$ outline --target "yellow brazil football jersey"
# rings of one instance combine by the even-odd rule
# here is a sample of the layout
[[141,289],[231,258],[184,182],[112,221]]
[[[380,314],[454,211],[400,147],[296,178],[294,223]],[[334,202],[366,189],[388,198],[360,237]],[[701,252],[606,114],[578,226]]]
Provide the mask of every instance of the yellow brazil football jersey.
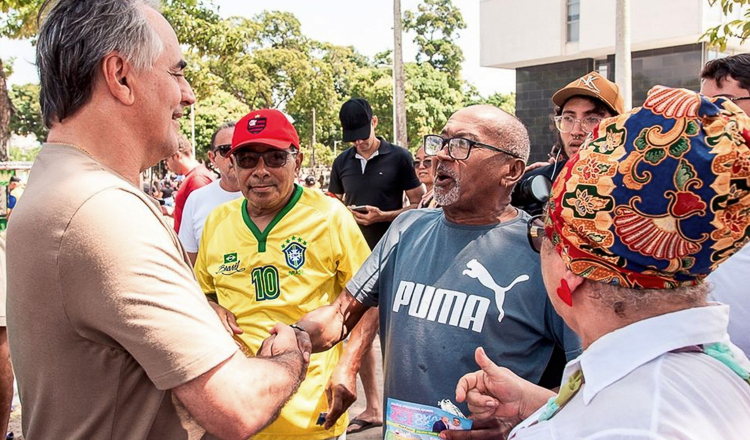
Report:
[[[254,353],[277,322],[294,323],[311,310],[333,303],[345,285],[369,255],[370,251],[352,215],[341,202],[322,193],[296,185],[289,205],[280,211],[263,232],[259,231],[248,215],[244,198],[226,203],[213,210],[206,220],[195,266],[195,271],[204,293],[216,293],[220,304],[234,313],[244,333],[239,336]],[[344,349],[341,343],[329,351],[312,355],[306,378],[295,395],[283,409],[279,419],[254,437],[261,440],[323,439],[340,435],[345,431],[348,421],[344,416],[330,431],[316,425],[318,414],[327,410],[325,386]]]

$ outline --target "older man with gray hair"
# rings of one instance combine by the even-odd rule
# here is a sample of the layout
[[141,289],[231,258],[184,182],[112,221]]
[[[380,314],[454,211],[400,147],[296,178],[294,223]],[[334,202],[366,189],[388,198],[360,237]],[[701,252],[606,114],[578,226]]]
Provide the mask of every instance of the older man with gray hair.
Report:
[[221,438],[248,439],[273,420],[305,375],[309,354],[300,351],[294,329],[278,324],[273,330],[277,338],[254,358],[244,357],[205,299],[178,238],[162,217],[159,206],[139,189],[140,173],[177,151],[178,120],[195,98],[183,75],[185,65],[175,33],[152,2],[133,0],[45,1],[36,52],[41,82],[41,108],[50,133],[30,173],[24,202],[17,207],[8,232],[8,333],[22,401],[24,437],[29,440],[57,438],[102,439],[198,439],[207,431]]
[[493,106],[471,106],[453,114],[439,135],[426,135],[423,143],[426,154],[436,156],[435,200],[444,208],[407,211],[399,216],[333,306],[317,309],[301,319],[297,325],[309,332],[314,351],[327,350],[353,331],[341,370],[331,385],[333,400],[327,423],[332,423],[351,401],[354,389],[354,377],[362,355],[373,339],[377,328],[366,316],[358,326],[354,327],[368,308],[379,306],[381,339],[385,357],[384,398],[430,405],[443,401],[447,409],[454,394],[454,383],[471,369],[474,349],[484,344],[491,346],[491,356],[531,382],[538,383],[556,345],[563,348],[570,358],[578,354],[579,342],[554,311],[544,293],[538,256],[526,246],[526,225],[529,215],[509,205],[511,190],[523,173],[530,152],[527,131],[518,119]]

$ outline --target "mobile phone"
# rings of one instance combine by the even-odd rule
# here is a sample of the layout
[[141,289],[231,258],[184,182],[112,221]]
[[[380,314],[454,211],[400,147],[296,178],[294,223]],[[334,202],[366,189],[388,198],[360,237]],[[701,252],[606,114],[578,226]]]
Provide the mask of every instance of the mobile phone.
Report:
[[369,212],[367,207],[364,205],[358,205],[360,206],[355,206],[351,208],[352,211],[365,214]]

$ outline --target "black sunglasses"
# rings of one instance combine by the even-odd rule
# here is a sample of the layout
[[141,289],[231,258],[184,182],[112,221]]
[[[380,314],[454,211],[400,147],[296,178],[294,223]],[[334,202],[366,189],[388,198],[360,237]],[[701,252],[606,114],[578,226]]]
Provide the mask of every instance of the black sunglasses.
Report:
[[284,150],[269,150],[262,153],[246,150],[241,150],[234,153],[235,164],[236,163],[238,167],[245,169],[251,169],[257,166],[262,157],[264,165],[270,168],[280,168],[286,165],[290,156],[294,156],[298,153]]
[[423,166],[426,168],[431,168],[432,164],[432,160],[430,159],[425,159],[422,161],[418,160],[414,160],[413,163],[414,168],[417,169]]
[[226,157],[231,149],[231,144],[221,144],[223,145],[219,145],[214,148],[214,151],[219,153],[221,156]]
[[537,215],[530,218],[527,222],[527,238],[530,246],[535,252],[540,253],[542,243],[545,236],[544,221],[543,223],[542,215]]

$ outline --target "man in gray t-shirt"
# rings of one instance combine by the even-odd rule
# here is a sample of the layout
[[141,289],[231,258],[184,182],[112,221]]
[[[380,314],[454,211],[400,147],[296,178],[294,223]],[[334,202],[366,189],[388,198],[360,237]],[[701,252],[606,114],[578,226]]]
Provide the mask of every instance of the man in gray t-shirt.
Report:
[[326,350],[352,333],[345,354],[329,385],[331,400],[326,425],[332,425],[355,398],[355,376],[362,354],[367,351],[377,331],[377,321],[362,315],[368,308],[379,305],[382,346],[385,359],[385,397],[434,406],[441,400],[453,399],[457,382],[463,374],[475,370],[474,353],[480,345],[499,363],[527,380],[537,383],[549,361],[554,345],[561,346],[570,359],[580,354],[578,340],[552,308],[542,282],[539,257],[529,249],[526,236],[527,214],[509,205],[511,190],[523,173],[529,150],[528,134],[518,119],[492,106],[472,106],[459,111],[452,116],[440,135],[426,135],[423,144],[426,154],[435,156],[438,163],[434,188],[435,199],[442,208],[406,212],[398,217],[363,266],[332,306],[317,309],[301,319],[296,326],[309,334],[313,351]]
[[384,397],[435,406],[442,399],[454,399],[456,384],[462,375],[476,369],[473,352],[481,345],[491,357],[527,380],[537,384],[549,360],[555,344],[564,347],[570,360],[580,354],[578,338],[554,311],[543,286],[538,255],[527,245],[526,230],[527,214],[522,211],[513,219],[499,224],[480,226],[457,225],[447,220],[440,209],[410,211],[398,217],[360,270],[346,287],[363,306],[380,307],[380,326],[385,365]]

